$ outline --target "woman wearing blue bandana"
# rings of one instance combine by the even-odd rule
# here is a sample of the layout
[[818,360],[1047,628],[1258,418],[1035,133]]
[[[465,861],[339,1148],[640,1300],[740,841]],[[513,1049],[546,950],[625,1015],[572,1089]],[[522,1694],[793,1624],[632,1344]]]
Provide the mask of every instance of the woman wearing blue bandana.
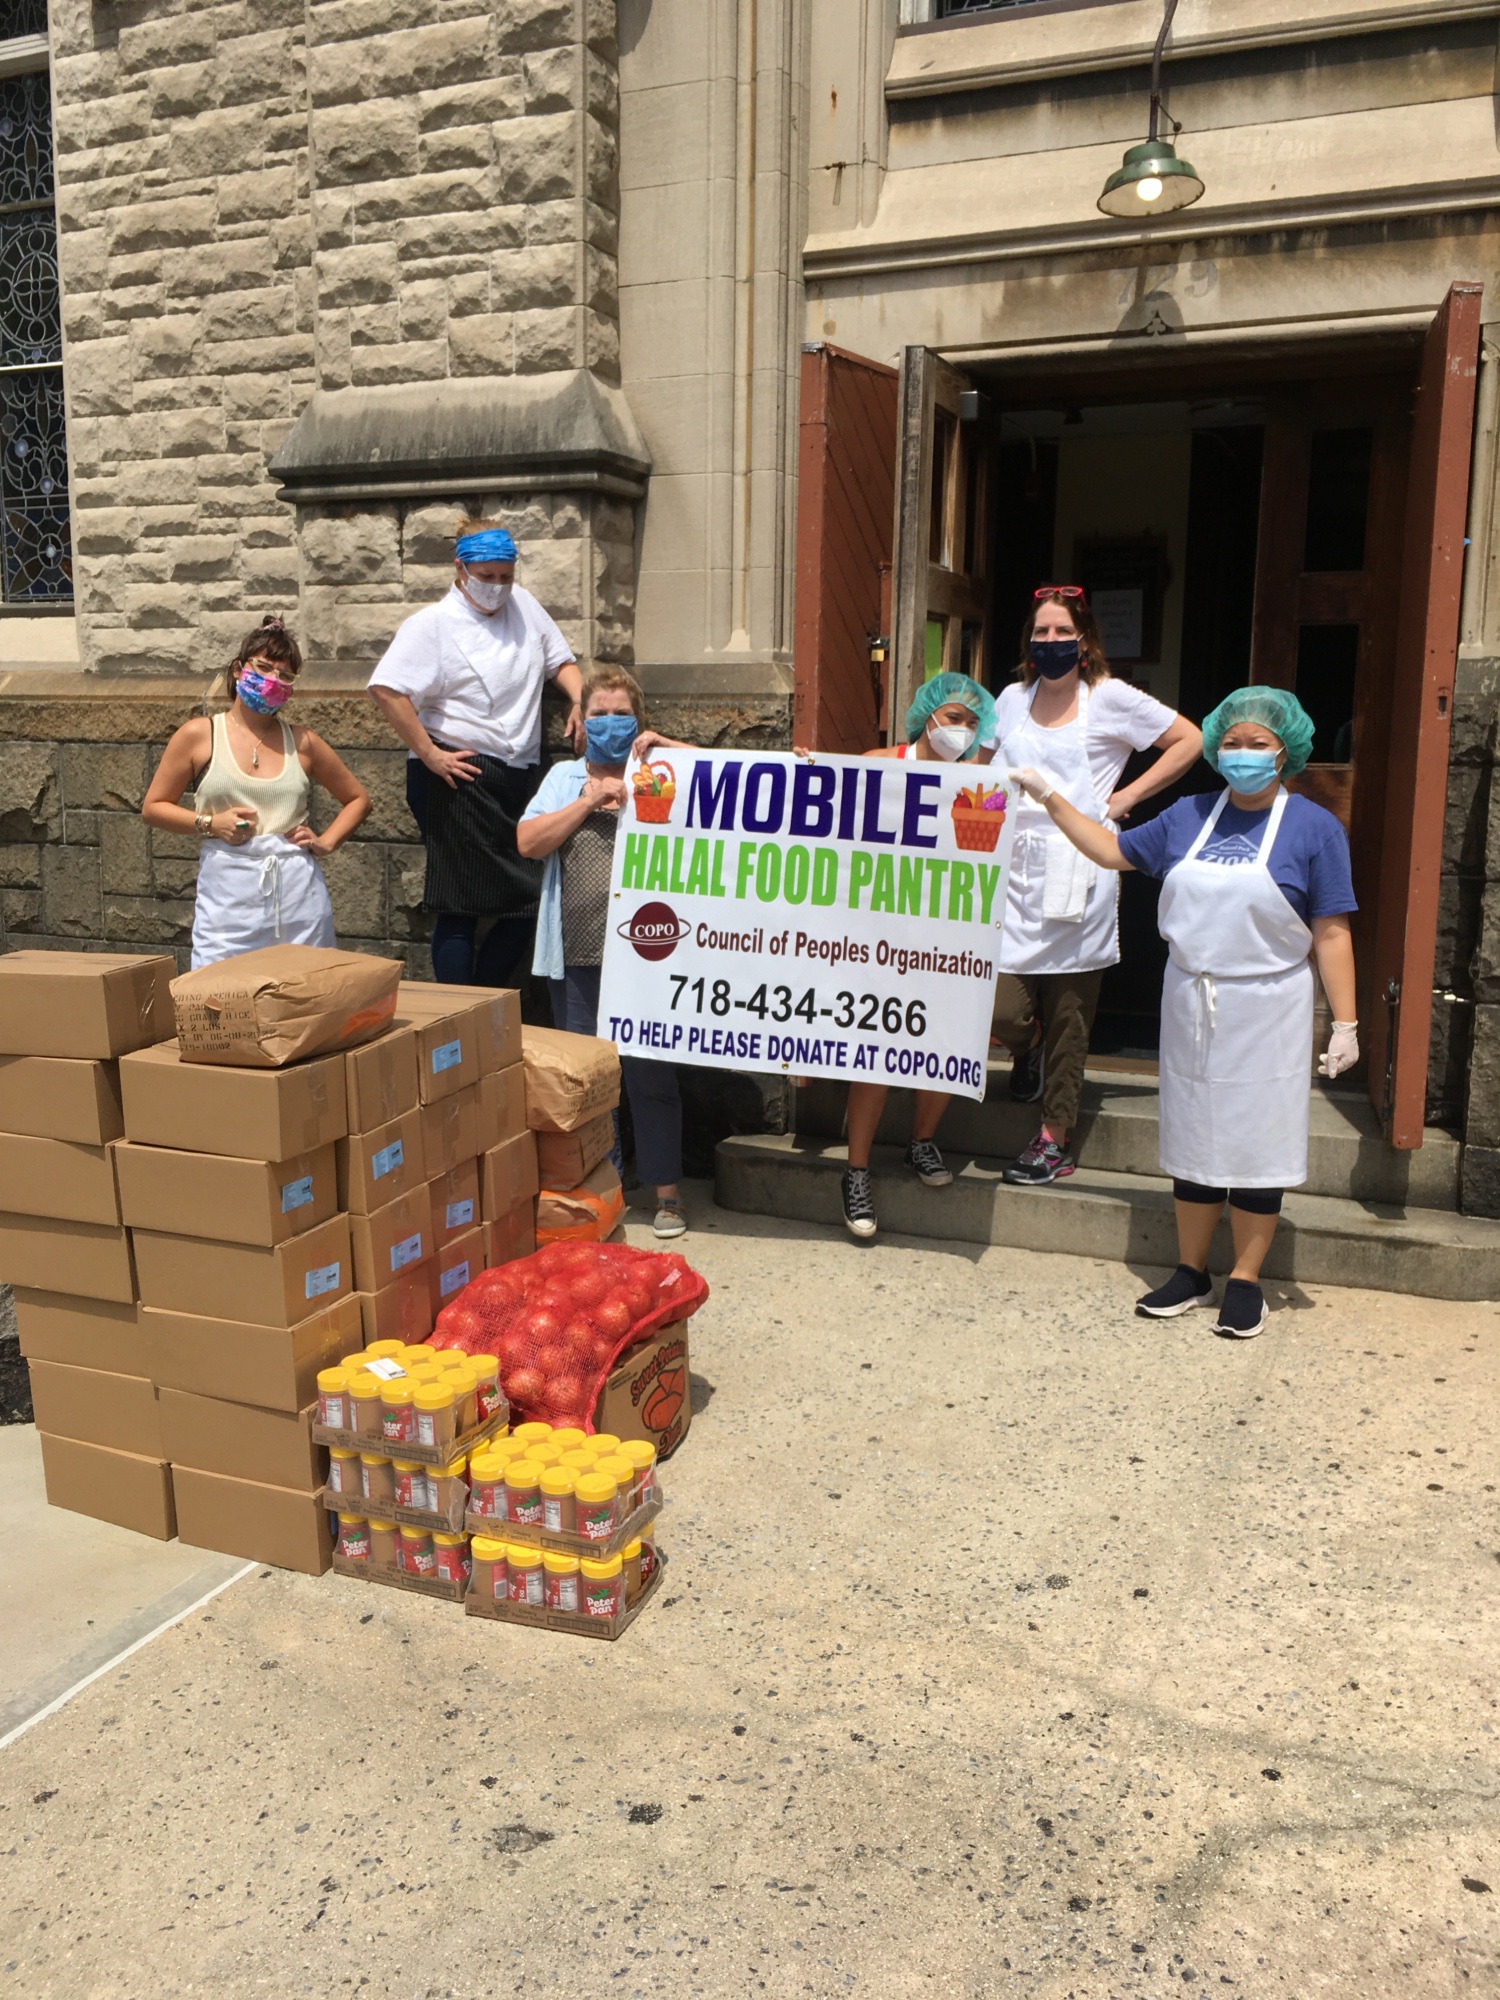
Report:
[[[600,978],[615,839],[626,794],[625,776],[628,759],[657,747],[689,747],[644,729],[643,693],[633,677],[617,667],[595,668],[584,684],[585,756],[552,766],[523,816],[517,839],[522,854],[545,862],[533,970],[550,984],[555,1026],[568,1032],[596,1035],[600,1000]],[[688,1226],[680,1195],[682,1116],[676,1073],[672,1064],[621,1056],[622,1078],[632,1113],[638,1178],[656,1189],[655,1235],[665,1238],[682,1235]]]
[[1137,1302],[1144,1315],[1168,1318],[1214,1302],[1207,1266],[1216,1225],[1227,1201],[1235,1257],[1213,1330],[1246,1339],[1260,1332],[1268,1316],[1258,1277],[1276,1228],[1283,1190],[1306,1180],[1313,1034],[1314,964],[1335,1017],[1320,1073],[1333,1079],[1358,1062],[1354,961],[1349,916],[1356,909],[1345,830],[1332,815],[1282,782],[1307,766],[1314,726],[1293,695],[1279,688],[1252,685],[1229,695],[1203,722],[1204,754],[1225,781],[1226,790],[1181,799],[1140,829],[1117,834],[1071,804],[1047,774],[1025,767],[1010,773],[1067,839],[1101,869],[1139,871],[1162,880],[1158,925],[1169,946],[1161,1019],[1159,1146],[1162,1171],[1173,1178],[1180,1263],[1170,1278]]
[[[542,692],[553,679],[571,702],[567,733],[575,749],[582,748],[581,675],[567,640],[535,597],[515,583],[517,544],[497,521],[468,519],[458,525],[454,582],[445,598],[404,620],[370,680],[369,693],[409,752],[407,796],[427,846],[424,904],[433,916],[432,953],[435,976],[442,983],[512,984],[530,947],[539,896],[540,870],[516,849],[516,827],[540,776]],[[478,928],[491,920],[481,944]]]

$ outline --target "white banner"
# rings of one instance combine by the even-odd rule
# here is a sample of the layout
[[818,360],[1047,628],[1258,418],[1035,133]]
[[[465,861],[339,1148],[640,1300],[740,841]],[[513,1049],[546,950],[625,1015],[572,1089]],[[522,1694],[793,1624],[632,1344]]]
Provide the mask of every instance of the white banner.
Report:
[[994,983],[1014,830],[1003,770],[939,762],[665,749],[630,769],[615,850],[597,1029],[628,1055],[689,1064],[934,1088],[977,1099],[984,1095]]

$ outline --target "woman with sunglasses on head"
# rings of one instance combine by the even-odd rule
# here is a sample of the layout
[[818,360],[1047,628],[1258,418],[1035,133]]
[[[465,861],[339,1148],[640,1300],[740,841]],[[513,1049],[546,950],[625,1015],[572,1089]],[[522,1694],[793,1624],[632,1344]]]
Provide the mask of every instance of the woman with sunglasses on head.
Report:
[[[193,926],[192,968],[276,943],[336,944],[332,907],[318,860],[333,852],[366,818],[371,808],[367,790],[316,731],[288,724],[281,716],[303,662],[296,642],[280,619],[269,616],[245,637],[226,673],[227,711],[193,718],[173,733],[147,791],[141,814],[148,826],[197,835],[202,843]],[[321,783],[341,809],[321,836],[309,824],[311,786]],[[192,808],[178,802],[189,789],[196,791]]]
[[[1041,805],[1023,798],[1018,813],[997,980],[994,1034],[1012,1053],[1011,1095],[1019,1102],[1042,1102],[1041,1128],[1005,1176],[1016,1185],[1043,1185],[1075,1171],[1067,1145],[1077,1120],[1089,1040],[1104,969],[1118,961],[1118,876],[1095,866],[1058,831]],[[1117,826],[1144,800],[1172,783],[1194,764],[1203,747],[1199,729],[1143,690],[1111,675],[1096,619],[1079,585],[1045,585],[1037,589],[1023,632],[1019,679],[998,695],[997,762],[1042,769],[1056,792],[1096,823]],[[1153,747],[1162,753],[1144,774],[1121,789],[1118,780],[1131,753]]]

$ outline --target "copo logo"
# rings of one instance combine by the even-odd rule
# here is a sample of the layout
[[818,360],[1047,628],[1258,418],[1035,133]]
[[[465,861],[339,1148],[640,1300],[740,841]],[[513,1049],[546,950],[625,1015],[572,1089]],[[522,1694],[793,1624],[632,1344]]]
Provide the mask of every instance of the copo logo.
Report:
[[640,907],[628,921],[618,927],[618,934],[627,939],[641,957],[649,961],[660,961],[671,955],[679,941],[690,934],[691,926],[681,920],[669,906],[661,902],[652,902]]

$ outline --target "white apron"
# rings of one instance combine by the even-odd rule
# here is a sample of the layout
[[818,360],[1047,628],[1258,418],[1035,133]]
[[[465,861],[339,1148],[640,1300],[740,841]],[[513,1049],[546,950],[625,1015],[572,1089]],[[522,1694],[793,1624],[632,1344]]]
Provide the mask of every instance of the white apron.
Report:
[[[999,951],[1000,970],[1026,976],[1094,970],[1118,962],[1118,874],[1095,867],[1053,824],[1044,807],[1020,795],[1007,901]],[[1062,795],[1091,819],[1107,825],[1106,801],[1099,800],[1090,767],[1087,736],[1088,686],[1080,680],[1076,721],[1057,729],[1043,729],[1031,719],[1034,685],[1025,716],[1002,744],[1002,760],[1011,767],[1031,765],[1046,772]]]
[[205,841],[200,858],[192,943],[192,969],[218,962],[224,958],[280,942],[334,947],[336,936],[329,893],[317,859],[283,835],[256,835],[239,848],[217,840]]
[[1230,796],[1226,789],[1185,857],[1167,872],[1160,897],[1159,928],[1171,952],[1164,978],[1161,1025],[1159,1155],[1163,1173],[1209,1187],[1284,1188],[1306,1180],[1314,1000],[1310,931],[1271,876],[1268,864],[1288,799],[1280,790],[1255,858],[1228,864],[1198,859]]

